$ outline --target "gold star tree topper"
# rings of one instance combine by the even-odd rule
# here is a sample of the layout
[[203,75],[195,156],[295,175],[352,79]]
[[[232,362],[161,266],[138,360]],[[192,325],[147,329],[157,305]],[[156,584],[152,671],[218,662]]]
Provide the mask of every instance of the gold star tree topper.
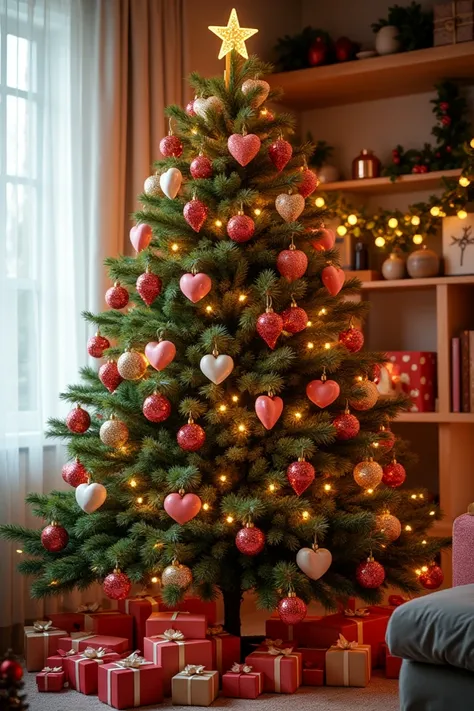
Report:
[[227,26],[210,26],[207,28],[222,40],[222,45],[217,59],[221,59],[235,49],[243,58],[248,59],[248,54],[245,41],[258,32],[258,29],[246,28],[241,28],[239,22],[235,8],[231,11]]

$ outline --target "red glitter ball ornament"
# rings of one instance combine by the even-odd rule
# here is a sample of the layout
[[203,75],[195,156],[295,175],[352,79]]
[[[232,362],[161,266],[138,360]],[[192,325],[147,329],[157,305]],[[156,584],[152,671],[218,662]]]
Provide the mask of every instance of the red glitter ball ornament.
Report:
[[258,333],[271,349],[274,349],[277,341],[283,330],[283,320],[280,315],[274,312],[270,307],[266,312],[258,317],[256,327]]
[[291,463],[288,467],[286,472],[288,480],[293,489],[298,496],[302,494],[313,482],[315,478],[315,470],[313,466],[302,458],[301,457],[298,461]]
[[363,333],[358,329],[351,326],[348,330],[342,331],[339,335],[339,340],[349,351],[354,353],[360,351],[364,344],[364,337]]
[[393,447],[395,443],[396,438],[393,432],[388,428],[381,426],[379,429],[379,433],[383,435],[378,440],[379,447],[385,451],[385,452],[389,452]]
[[62,477],[65,482],[75,488],[81,484],[88,483],[89,475],[85,467],[77,457],[73,462],[69,462],[62,467]]
[[356,570],[356,576],[357,580],[361,586],[367,589],[372,589],[380,587],[385,579],[385,572],[384,567],[371,556],[367,560],[359,564]]
[[66,421],[67,426],[70,431],[77,434],[81,434],[85,432],[89,428],[91,421],[89,413],[86,410],[82,409],[80,405],[77,405],[75,409],[71,410],[67,416]]
[[186,113],[190,116],[196,116],[196,112],[194,110],[194,98],[192,101],[188,102],[185,109]]
[[154,393],[145,399],[142,410],[145,417],[150,421],[156,423],[162,422],[168,418],[171,412],[171,402],[165,397],[158,393]]
[[243,214],[239,214],[231,217],[227,224],[227,235],[234,241],[240,243],[246,242],[252,238],[255,230],[255,222],[248,216]]
[[203,155],[200,155],[193,159],[190,165],[190,172],[193,179],[206,179],[212,177],[213,173],[212,163],[209,158]]
[[308,318],[307,314],[303,308],[297,306],[295,301],[290,307],[286,309],[280,314],[283,321],[283,330],[289,333],[294,334],[301,332],[307,327],[308,322]]
[[107,304],[110,308],[117,309],[122,309],[128,304],[129,300],[129,293],[125,288],[121,286],[119,282],[116,282],[113,287],[109,288],[106,293],[105,298]]
[[195,423],[190,419],[187,424],[180,428],[177,434],[177,440],[179,447],[185,451],[191,451],[191,452],[199,450],[204,444],[206,439],[206,434],[202,427]]
[[60,552],[67,546],[69,539],[69,535],[65,528],[53,522],[43,529],[41,535],[41,542],[43,547],[50,552]]
[[394,459],[393,459],[391,463],[383,467],[383,473],[382,482],[386,485],[392,488],[396,488],[402,485],[406,478],[406,472],[405,468]]
[[100,332],[98,332],[88,340],[87,346],[87,350],[90,356],[97,358],[101,358],[103,355],[103,351],[110,347],[110,343],[108,339],[100,335]]
[[333,425],[335,427],[337,432],[336,437],[340,440],[347,440],[356,437],[360,429],[360,424],[357,418],[347,411],[334,418]]
[[268,154],[271,161],[279,173],[284,167],[285,167],[292,156],[293,151],[290,143],[283,139],[279,138],[271,144],[268,150]]
[[299,194],[303,196],[305,199],[309,196],[316,190],[320,183],[319,179],[315,173],[307,168],[302,169],[302,181],[299,185],[298,190]]
[[281,599],[278,605],[278,613],[280,618],[284,624],[291,625],[299,623],[306,617],[307,611],[307,607],[305,603],[301,598],[297,597],[295,593],[289,593],[288,597]]
[[432,590],[438,589],[444,581],[444,575],[442,570],[437,564],[433,564],[429,566],[428,565],[427,570],[423,570],[419,576],[419,582],[425,589]]
[[118,386],[123,380],[118,370],[117,364],[115,360],[109,360],[108,362],[103,364],[99,369],[98,374],[100,380],[105,387],[112,393],[115,391]]
[[263,549],[266,541],[265,534],[259,529],[249,522],[244,528],[240,529],[236,535],[235,542],[239,551],[245,555],[252,556],[259,554]]
[[164,157],[178,157],[182,155],[183,149],[183,145],[181,141],[177,136],[173,135],[168,135],[161,139],[159,146],[160,151]]
[[131,582],[128,576],[120,571],[119,569],[116,569],[104,579],[103,586],[103,590],[107,597],[114,600],[122,600],[128,597],[131,589]]
[[138,293],[147,306],[150,306],[161,292],[162,286],[162,281],[159,276],[147,270],[146,272],[139,276],[136,282],[136,288]]
[[[0,678],[8,679],[12,682],[21,680],[23,676],[23,670],[21,665],[16,660],[12,659],[5,659],[0,666]],[[16,702],[19,699],[15,699]]]
[[186,221],[195,232],[199,232],[207,216],[208,210],[205,204],[201,201],[197,199],[193,199],[185,204],[183,211],[183,215]]
[[279,272],[287,281],[292,282],[300,278],[305,274],[308,264],[308,258],[304,252],[290,247],[290,249],[281,251],[278,255],[276,265]]

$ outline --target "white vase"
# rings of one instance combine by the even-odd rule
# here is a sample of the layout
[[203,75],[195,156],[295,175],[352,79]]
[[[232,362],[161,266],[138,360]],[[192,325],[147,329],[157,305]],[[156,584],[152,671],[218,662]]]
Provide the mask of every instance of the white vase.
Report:
[[386,55],[398,52],[400,49],[400,42],[398,39],[399,30],[396,26],[388,25],[383,27],[376,33],[375,44],[378,55]]
[[339,171],[337,167],[329,164],[324,164],[317,172],[317,176],[322,184],[326,183],[337,182],[339,178]]

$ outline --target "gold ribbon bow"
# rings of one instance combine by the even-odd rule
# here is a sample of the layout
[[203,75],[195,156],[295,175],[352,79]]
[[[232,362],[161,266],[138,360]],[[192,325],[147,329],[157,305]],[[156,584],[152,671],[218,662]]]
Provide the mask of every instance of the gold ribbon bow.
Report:
[[216,636],[221,634],[225,631],[223,627],[220,623],[219,625],[211,626],[207,628],[206,634],[209,636]]
[[349,609],[345,609],[343,614],[347,617],[366,617],[370,615],[369,609],[365,608],[358,608],[354,611],[353,611]]
[[290,646],[290,648],[283,648],[271,646],[268,649],[268,653],[271,655],[275,656],[280,655],[284,656],[288,656],[292,654],[293,650]]
[[167,629],[163,634],[155,635],[151,638],[157,638],[164,639],[168,641],[180,641],[185,639],[184,635],[180,630]]
[[59,649],[57,650],[57,654],[62,657],[72,656],[73,655],[77,654],[77,653],[72,647],[70,650],[66,651]]
[[101,659],[105,656],[110,653],[110,649],[99,647],[101,648],[95,649],[88,646],[81,654],[85,657],[92,660],[95,659]]
[[42,669],[42,673],[47,673],[45,674],[52,673],[58,673],[63,671],[62,668],[63,667],[51,667],[47,666]]
[[186,665],[186,666],[182,671],[182,673],[191,676],[196,674],[199,675],[204,673],[205,667],[204,665]]
[[76,611],[78,613],[94,613],[100,610],[101,609],[101,605],[99,603],[95,602],[94,603],[90,602],[86,602],[78,607]]
[[263,643],[264,644],[268,647],[271,647],[280,648],[283,643],[283,640],[281,639],[272,640],[271,638],[266,638]]
[[36,632],[45,632],[56,629],[56,628],[52,626],[52,621],[35,621],[33,625]]
[[358,642],[354,641],[349,642],[342,634],[339,634],[339,638],[336,643],[336,647],[341,650],[349,650],[354,649],[358,647]]
[[114,663],[117,665],[124,668],[138,668],[144,664],[148,664],[151,662],[148,662],[136,652],[134,652],[125,658]]
[[253,668],[252,666],[235,662],[230,670],[230,672],[234,673],[245,674],[251,673]]

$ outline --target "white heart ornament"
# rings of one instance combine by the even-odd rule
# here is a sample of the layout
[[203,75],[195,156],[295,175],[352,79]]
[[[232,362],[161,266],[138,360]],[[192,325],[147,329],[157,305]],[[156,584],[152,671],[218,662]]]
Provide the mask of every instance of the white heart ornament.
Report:
[[200,362],[200,368],[204,375],[215,384],[217,385],[223,382],[231,373],[234,367],[234,361],[229,355],[218,355],[216,356],[209,354],[204,356],[203,356]]
[[266,81],[260,80],[250,79],[245,81],[242,85],[242,93],[246,94],[254,89],[259,88],[260,90],[256,97],[254,97],[253,102],[254,106],[257,107],[264,103],[268,96],[270,91],[270,85]]
[[100,508],[107,498],[107,491],[106,487],[98,483],[83,483],[76,487],[75,494],[76,500],[79,506],[87,513],[91,513]]
[[182,182],[183,176],[179,169],[174,167],[170,168],[160,176],[160,186],[164,194],[170,199],[174,199],[179,192]]
[[207,118],[207,113],[210,109],[219,112],[223,111],[223,103],[219,98],[215,96],[211,96],[206,99],[202,98],[195,99],[193,107],[195,113],[202,118],[205,119]]
[[305,547],[299,550],[296,557],[296,562],[298,566],[306,576],[313,580],[317,580],[325,574],[331,565],[332,561],[332,554],[328,549],[322,548],[318,548],[314,549]]

